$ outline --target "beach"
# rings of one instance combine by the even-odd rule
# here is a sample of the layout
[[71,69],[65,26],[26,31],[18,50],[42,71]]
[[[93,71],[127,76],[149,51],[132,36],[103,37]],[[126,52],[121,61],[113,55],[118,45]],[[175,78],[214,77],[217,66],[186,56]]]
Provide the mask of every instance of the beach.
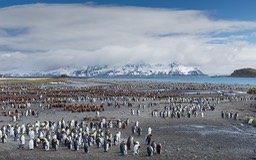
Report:
[[[20,143],[19,140],[14,142],[13,137],[8,136],[6,143],[0,143],[0,159],[110,159],[202,159],[256,159],[256,128],[252,125],[248,125],[244,120],[244,116],[255,116],[256,110],[256,95],[248,94],[245,92],[252,86],[246,85],[210,84],[157,82],[153,81],[124,81],[108,80],[86,79],[67,79],[65,82],[59,83],[24,85],[1,85],[1,96],[20,97],[19,103],[24,102],[25,107],[21,109],[17,105],[13,106],[6,102],[1,102],[2,114],[0,117],[0,128],[4,125],[29,124],[35,124],[36,120],[41,122],[48,121],[57,122],[64,119],[66,123],[73,120],[84,123],[89,125],[91,121],[95,121],[104,119],[110,121],[114,124],[112,128],[108,127],[101,128],[102,131],[108,131],[114,134],[121,131],[121,141],[127,141],[128,136],[133,136],[135,141],[140,143],[139,153],[134,155],[133,150],[128,150],[127,155],[123,156],[118,145],[112,145],[106,153],[102,147],[98,148],[95,144],[90,147],[89,153],[85,153],[82,144],[78,151],[66,147],[63,142],[60,142],[59,148],[56,152],[52,147],[46,152],[41,145],[31,150],[28,149],[29,136],[25,134],[26,140],[24,149],[17,149]],[[152,140],[157,143],[161,143],[163,147],[161,154],[154,153],[153,156],[148,156],[147,151],[148,146],[145,141],[149,126],[152,130]],[[20,116],[20,120],[13,121],[11,116],[4,116],[2,112],[14,111],[17,109],[20,113],[30,109],[36,113],[35,115]],[[142,135],[132,134],[132,128],[137,121],[142,129]],[[114,126],[117,120],[124,122],[129,118],[129,124],[124,127],[120,127]],[[57,132],[53,132],[51,138]],[[24,100],[25,96],[30,98]],[[236,112],[239,116],[235,118]],[[225,114],[222,118],[222,112]]]

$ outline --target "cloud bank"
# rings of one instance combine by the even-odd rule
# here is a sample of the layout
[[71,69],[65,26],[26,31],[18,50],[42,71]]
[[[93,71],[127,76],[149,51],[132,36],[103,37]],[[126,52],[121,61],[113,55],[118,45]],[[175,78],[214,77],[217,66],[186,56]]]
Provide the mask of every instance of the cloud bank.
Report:
[[120,65],[130,63],[161,63],[165,64],[176,61],[184,65],[191,65],[200,69],[205,73],[211,75],[229,74],[235,69],[245,67],[256,67],[256,48],[255,37],[256,22],[248,21],[239,21],[217,20],[208,18],[206,12],[193,10],[157,9],[137,7],[103,6],[88,5],[42,4],[36,4],[32,5],[26,5],[9,7],[0,9],[0,73],[17,72],[46,71],[69,65],[83,66],[92,65]]

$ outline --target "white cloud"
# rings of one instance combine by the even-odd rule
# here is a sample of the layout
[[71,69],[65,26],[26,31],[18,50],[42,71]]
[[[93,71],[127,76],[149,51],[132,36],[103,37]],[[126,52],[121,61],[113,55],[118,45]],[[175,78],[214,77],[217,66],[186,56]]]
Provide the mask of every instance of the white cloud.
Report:
[[[1,21],[0,26],[0,61],[1,63],[0,70],[4,72],[17,71],[26,71],[41,70],[45,71],[67,65],[86,65],[101,64],[116,65],[130,63],[148,62],[151,63],[169,63],[173,61],[177,61],[185,65],[192,65],[201,69],[208,74],[229,74],[235,69],[248,66],[255,67],[256,56],[255,55],[256,45],[246,41],[245,35],[238,35],[232,36],[232,34],[240,31],[256,29],[256,22],[242,21],[212,20],[206,16],[208,14],[201,11],[187,10],[157,9],[129,7],[107,6],[81,5],[55,5],[38,4],[34,5],[17,6],[0,9],[0,17]],[[220,33],[229,33],[231,36],[219,37]]]

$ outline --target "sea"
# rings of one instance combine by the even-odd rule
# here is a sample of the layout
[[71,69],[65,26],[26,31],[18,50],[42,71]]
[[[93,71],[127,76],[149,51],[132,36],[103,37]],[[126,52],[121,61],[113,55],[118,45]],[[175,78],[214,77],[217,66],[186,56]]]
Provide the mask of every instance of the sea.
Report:
[[96,78],[98,79],[115,80],[132,81],[136,80],[137,81],[151,81],[170,82],[191,83],[204,83],[223,84],[234,84],[247,85],[251,85],[256,86],[256,78],[240,78],[234,77],[216,76],[169,76],[167,77],[112,77]]

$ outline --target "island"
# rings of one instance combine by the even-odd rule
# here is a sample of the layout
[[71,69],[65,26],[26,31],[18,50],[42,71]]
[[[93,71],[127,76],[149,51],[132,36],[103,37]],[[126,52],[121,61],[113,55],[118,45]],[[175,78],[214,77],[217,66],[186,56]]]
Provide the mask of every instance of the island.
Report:
[[231,75],[231,77],[256,77],[256,69],[250,68],[245,68],[241,69],[238,69],[234,71]]

